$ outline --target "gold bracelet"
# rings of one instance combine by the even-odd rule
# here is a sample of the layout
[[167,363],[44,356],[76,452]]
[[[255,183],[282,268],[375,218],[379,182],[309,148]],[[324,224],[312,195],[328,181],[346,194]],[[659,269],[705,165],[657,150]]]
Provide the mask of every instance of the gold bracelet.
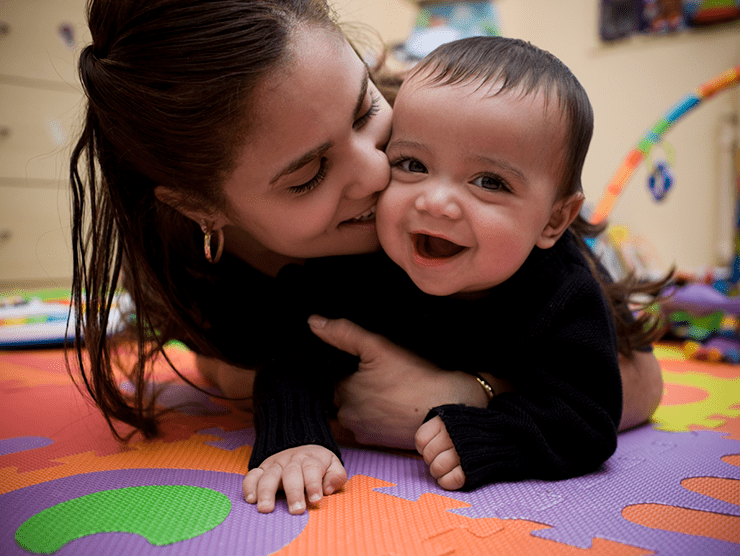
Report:
[[489,401],[495,396],[495,392],[493,388],[490,383],[483,378],[480,374],[476,372],[477,373],[473,373],[474,378],[475,378],[484,390]]

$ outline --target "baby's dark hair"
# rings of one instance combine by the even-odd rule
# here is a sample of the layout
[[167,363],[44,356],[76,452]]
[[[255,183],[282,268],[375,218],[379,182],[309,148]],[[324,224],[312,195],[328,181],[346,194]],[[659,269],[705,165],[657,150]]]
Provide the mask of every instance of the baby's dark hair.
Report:
[[[565,198],[582,191],[582,170],[594,130],[594,113],[586,91],[568,67],[554,55],[523,40],[503,37],[471,37],[447,43],[437,48],[412,69],[407,79],[418,78],[434,86],[473,83],[480,85],[494,85],[491,95],[515,91],[524,96],[535,93],[544,94],[548,106],[555,100],[565,120],[563,157],[558,198]],[[571,225],[570,229],[604,292],[613,314],[616,326],[620,353],[629,356],[635,348],[644,347],[659,338],[663,331],[659,321],[646,312],[634,317],[629,303],[645,308],[655,302],[672,277],[672,270],[662,280],[652,281],[639,280],[632,274],[615,283],[583,239],[598,236],[606,227],[606,221],[594,226],[579,214]]]
[[424,80],[437,85],[448,85],[473,82],[482,86],[487,84],[496,85],[491,94],[496,95],[517,90],[524,96],[534,93],[544,94],[547,104],[556,96],[559,108],[566,119],[565,140],[565,159],[562,165],[563,173],[560,184],[559,197],[567,197],[582,190],[581,173],[593,132],[593,111],[586,92],[567,66],[550,53],[522,40],[502,37],[472,37],[447,43],[437,48],[415,67],[409,77],[423,75]]

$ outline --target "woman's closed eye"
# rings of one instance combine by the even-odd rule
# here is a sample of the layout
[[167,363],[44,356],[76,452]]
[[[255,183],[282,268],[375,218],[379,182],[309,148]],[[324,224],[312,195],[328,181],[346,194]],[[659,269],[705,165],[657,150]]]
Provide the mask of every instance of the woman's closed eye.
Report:
[[368,110],[364,114],[354,121],[353,126],[353,130],[358,130],[365,126],[369,121],[373,117],[379,112],[380,106],[380,97],[378,92],[374,91],[370,91],[371,99],[371,104]]
[[327,158],[322,156],[317,173],[307,182],[300,185],[289,187],[288,189],[291,193],[298,194],[306,193],[316,188],[323,181],[327,174]]

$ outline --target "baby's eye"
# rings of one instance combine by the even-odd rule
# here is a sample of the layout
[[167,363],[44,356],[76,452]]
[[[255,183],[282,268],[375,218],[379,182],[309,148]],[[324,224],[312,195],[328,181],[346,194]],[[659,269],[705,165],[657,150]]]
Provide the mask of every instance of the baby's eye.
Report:
[[482,175],[475,179],[472,183],[477,186],[489,191],[508,191],[508,187],[505,181],[501,178],[497,176],[489,175]]
[[426,167],[419,161],[414,159],[409,158],[407,159],[402,159],[392,165],[400,168],[404,171],[412,173],[426,173],[427,171]]

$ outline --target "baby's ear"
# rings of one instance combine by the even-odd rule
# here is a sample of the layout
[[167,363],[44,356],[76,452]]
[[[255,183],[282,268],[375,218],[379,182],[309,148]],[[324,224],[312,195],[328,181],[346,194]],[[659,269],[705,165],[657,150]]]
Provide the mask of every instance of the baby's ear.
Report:
[[553,246],[579,214],[584,201],[584,195],[580,192],[556,201],[552,209],[549,221],[535,244],[542,249],[547,249]]
[[168,205],[183,215],[197,223],[205,222],[209,223],[212,229],[219,229],[229,223],[225,216],[219,213],[215,213],[204,208],[195,206],[185,198],[183,197],[181,193],[163,186],[157,186],[154,191],[156,197],[159,201]]

